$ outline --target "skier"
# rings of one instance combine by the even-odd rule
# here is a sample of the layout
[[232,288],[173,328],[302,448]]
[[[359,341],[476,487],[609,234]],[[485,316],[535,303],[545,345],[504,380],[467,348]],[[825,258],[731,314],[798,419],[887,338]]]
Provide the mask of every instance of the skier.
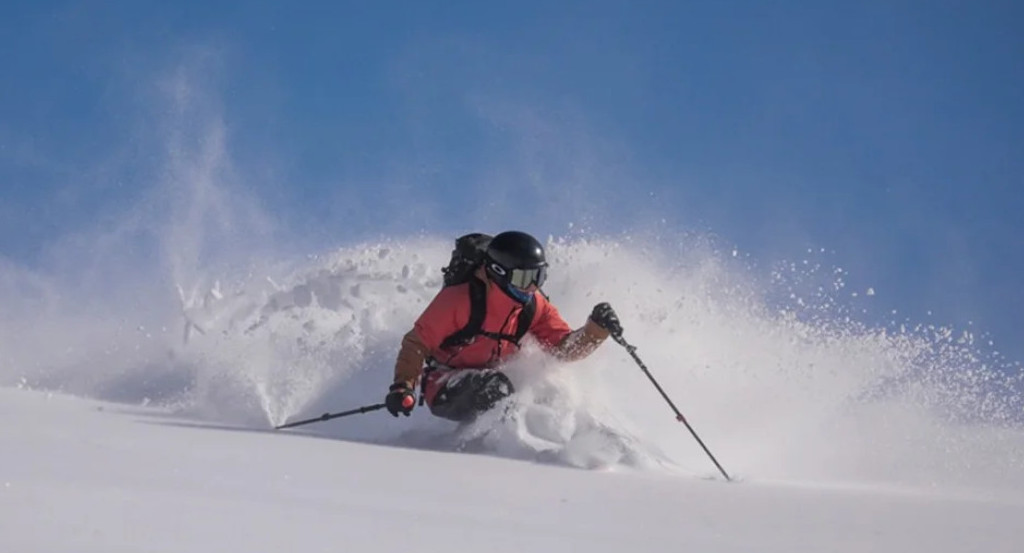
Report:
[[421,380],[420,403],[426,403],[433,415],[455,421],[471,420],[514,392],[513,384],[501,369],[501,364],[519,351],[521,339],[529,332],[544,350],[560,360],[573,361],[589,356],[609,335],[623,332],[618,317],[608,303],[597,303],[584,326],[574,331],[540,290],[546,279],[548,265],[542,245],[530,234],[510,230],[492,237],[479,234],[467,235],[457,241],[452,261],[445,270],[445,286],[425,309],[402,341],[395,365],[394,378],[385,399],[386,408],[393,416],[410,415],[415,404],[414,392],[417,381]]

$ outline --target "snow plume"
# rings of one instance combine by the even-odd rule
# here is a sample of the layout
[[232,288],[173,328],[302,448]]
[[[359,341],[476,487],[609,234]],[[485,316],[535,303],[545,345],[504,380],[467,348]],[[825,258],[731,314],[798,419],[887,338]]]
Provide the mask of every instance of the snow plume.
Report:
[[[719,255],[700,240],[666,248],[659,239],[622,237],[615,239],[551,239],[548,245],[553,270],[546,291],[572,326],[582,325],[595,302],[609,301],[619,310],[628,340],[722,463],[740,477],[861,482],[962,483],[997,480],[1024,468],[1024,446],[1019,429],[1021,376],[986,362],[982,350],[969,339],[942,328],[872,328],[840,313],[828,319],[822,303],[781,306],[767,299],[779,275],[765,284],[728,256]],[[204,331],[174,351],[196,372],[185,410],[211,420],[265,426],[381,401],[401,336],[440,286],[440,270],[452,246],[447,236],[356,245],[308,259],[275,279],[253,274],[229,286],[222,282],[185,312],[189,321]],[[617,465],[673,467],[691,473],[714,475],[711,464],[626,352],[610,341],[589,359],[568,365],[555,362],[531,346],[507,368],[519,392],[516,402],[497,410],[495,417],[513,411],[512,422],[487,419],[462,430],[419,409],[411,419],[372,415],[304,427],[303,431],[339,438],[445,449],[462,449],[587,467]]]
[[177,285],[189,285],[225,267],[254,262],[251,254],[266,250],[274,234],[274,224],[252,193],[254,176],[249,174],[243,176],[233,164],[228,151],[229,130],[215,99],[197,86],[198,76],[181,68],[159,85],[173,107],[162,135],[167,136],[166,159],[158,176],[158,185],[147,209],[159,219],[161,253],[169,275]]
[[221,116],[222,110],[205,85],[217,57],[213,52],[189,52],[175,69],[152,80],[151,96],[158,100],[144,109],[139,127],[130,138],[138,152],[112,178],[124,181],[118,186],[133,189],[124,195],[134,201],[100,213],[94,227],[78,229],[46,247],[32,267],[0,259],[0,300],[5,305],[0,321],[0,384],[43,388],[125,402],[172,401],[194,385],[194,369],[177,355],[184,332],[196,330],[182,321],[182,314],[203,295],[208,295],[218,275],[245,273],[264,262],[274,227],[251,192],[241,192],[259,178],[239,172],[228,155],[229,130]]

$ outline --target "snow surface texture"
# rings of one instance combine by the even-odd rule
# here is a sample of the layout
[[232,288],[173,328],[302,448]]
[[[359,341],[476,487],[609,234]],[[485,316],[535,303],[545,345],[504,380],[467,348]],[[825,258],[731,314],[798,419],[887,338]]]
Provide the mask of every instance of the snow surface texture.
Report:
[[[725,468],[742,483],[735,489],[706,481],[720,475],[623,348],[610,341],[588,360],[562,365],[532,347],[507,368],[519,391],[515,401],[466,427],[435,419],[420,407],[411,418],[394,419],[382,411],[276,432],[273,425],[383,401],[399,339],[440,286],[440,270],[452,247],[448,238],[416,238],[353,246],[281,267],[179,281],[175,311],[129,305],[104,317],[50,297],[33,311],[17,301],[0,324],[0,385],[29,391],[3,391],[5,452],[0,464],[0,546],[10,551],[151,551],[407,550],[528,550],[614,551],[639,546],[728,551],[846,550],[1017,551],[1024,494],[1024,453],[1019,376],[988,363],[970,338],[932,327],[893,332],[863,326],[828,301],[779,302],[772,297],[797,294],[791,272],[760,283],[730,258],[696,245],[665,247],[640,238],[549,240],[551,275],[546,291],[572,326],[582,325],[595,302],[611,301],[638,353]],[[52,390],[104,403],[39,395]]]
[[4,455],[0,459],[0,549],[15,552],[267,552],[406,551],[447,552],[684,551],[747,552],[836,551],[1019,552],[1020,518],[1024,511],[1020,496],[1000,498],[983,493],[953,494],[943,488],[911,491],[877,487],[780,484],[750,481],[738,484],[648,473],[613,474],[518,462],[498,457],[397,448],[187,422],[152,408],[142,409],[0,389],[0,416],[19,423],[0,426]]

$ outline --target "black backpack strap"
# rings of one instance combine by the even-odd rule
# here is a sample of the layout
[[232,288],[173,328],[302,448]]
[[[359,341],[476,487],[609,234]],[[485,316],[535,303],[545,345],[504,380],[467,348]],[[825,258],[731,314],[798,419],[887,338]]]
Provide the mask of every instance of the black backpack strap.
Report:
[[504,340],[513,342],[518,346],[520,341],[528,332],[533,320],[536,310],[536,299],[532,300],[523,307],[518,317],[515,335],[500,334],[483,331],[483,324],[486,314],[486,286],[484,282],[474,277],[469,280],[470,306],[470,317],[466,326],[445,338],[440,345],[440,349],[447,349],[451,347],[465,345],[475,337],[481,335],[497,340]]
[[445,338],[440,345],[440,349],[447,349],[454,346],[463,345],[467,343],[481,332],[486,313],[486,286],[479,278],[473,277],[468,280],[470,299],[470,316],[466,326]]
[[523,308],[518,318],[516,332],[514,338],[517,345],[528,332],[533,320],[536,310],[536,299],[534,298],[529,301]]

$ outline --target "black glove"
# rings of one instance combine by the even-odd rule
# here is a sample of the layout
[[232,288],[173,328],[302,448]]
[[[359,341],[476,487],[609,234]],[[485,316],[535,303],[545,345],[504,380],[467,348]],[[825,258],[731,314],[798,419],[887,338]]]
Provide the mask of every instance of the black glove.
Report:
[[397,418],[400,412],[406,416],[410,415],[415,405],[415,397],[408,385],[404,383],[394,383],[389,388],[389,392],[386,396],[385,403],[387,411]]
[[590,316],[591,320],[600,327],[608,331],[613,335],[621,335],[622,331],[621,324],[617,315],[609,303],[605,302],[596,305],[593,310]]

